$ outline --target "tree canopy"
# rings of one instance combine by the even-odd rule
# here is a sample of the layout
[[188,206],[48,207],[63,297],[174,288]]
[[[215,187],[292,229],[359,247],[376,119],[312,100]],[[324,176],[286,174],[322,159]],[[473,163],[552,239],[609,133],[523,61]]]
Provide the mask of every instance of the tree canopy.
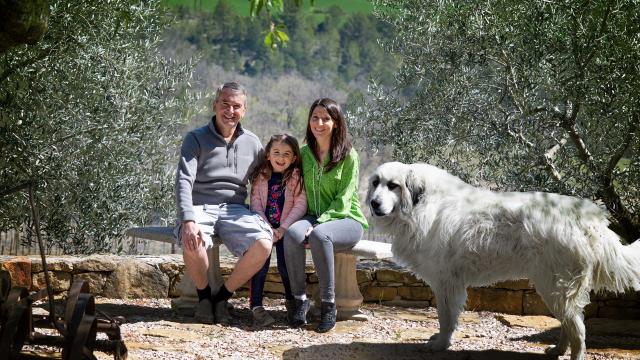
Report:
[[640,39],[640,4],[637,0],[609,1],[563,1],[493,0],[484,2],[449,0],[397,1],[375,0],[376,14],[393,28],[396,38],[386,43],[386,48],[400,57],[403,63],[392,91],[373,83],[370,98],[354,117],[359,135],[370,140],[370,146],[378,149],[390,145],[396,158],[405,162],[426,161],[448,168],[465,179],[502,189],[550,191],[584,197],[602,202],[611,213],[614,229],[631,242],[640,236]]
[[[167,216],[167,202],[171,202],[174,157],[182,120],[191,104],[184,91],[189,85],[191,65],[175,63],[164,58],[158,51],[159,36],[167,24],[157,1],[142,2],[129,0],[85,1],[51,0],[49,29],[43,39],[33,46],[17,46],[0,56],[0,190],[28,181],[35,181],[42,215],[42,228],[49,245],[56,245],[69,253],[86,253],[110,250],[112,240],[120,237],[123,229],[130,224],[144,224]],[[25,194],[0,197],[0,231],[28,225],[30,220]]]

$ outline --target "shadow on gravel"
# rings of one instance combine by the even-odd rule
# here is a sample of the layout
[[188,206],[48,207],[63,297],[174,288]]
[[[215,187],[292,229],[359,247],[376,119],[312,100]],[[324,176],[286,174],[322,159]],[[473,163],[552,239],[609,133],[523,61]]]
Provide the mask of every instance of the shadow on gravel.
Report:
[[[125,323],[167,321],[186,324],[193,323],[198,323],[190,316],[178,315],[172,309],[164,307],[159,308],[148,306],[124,304],[120,304],[98,303],[95,308],[111,317],[120,316],[125,317]],[[232,323],[224,326],[231,327],[240,329],[244,331],[259,331],[265,329],[257,327],[252,327],[251,312],[244,307],[238,307],[234,308],[230,308],[233,318]],[[286,322],[286,311],[270,311],[270,313],[277,321],[268,328],[273,329],[280,329],[284,330],[289,328]]]
[[123,316],[126,320],[127,323],[156,321],[163,320],[168,320],[178,322],[191,322],[191,318],[176,316],[170,308],[158,308],[147,306],[143,306],[123,304],[106,304],[96,304],[96,309],[103,312],[112,317],[117,316]]
[[[611,349],[634,350],[640,350],[640,339],[633,337],[626,337],[616,334],[609,335],[595,334],[591,334],[587,328],[586,341],[585,340],[587,349]],[[560,332],[558,328],[554,329],[548,330],[536,334],[518,337],[511,339],[516,341],[520,340],[523,341],[553,345],[558,341]]]
[[422,359],[445,360],[530,360],[557,359],[557,357],[543,354],[491,350],[481,351],[446,351],[434,353],[426,352],[424,344],[388,343],[369,343],[356,342],[349,344],[331,344],[315,345],[303,348],[290,349],[284,352],[282,358],[284,360],[302,359],[309,360],[346,359],[357,360],[364,359],[414,360]]

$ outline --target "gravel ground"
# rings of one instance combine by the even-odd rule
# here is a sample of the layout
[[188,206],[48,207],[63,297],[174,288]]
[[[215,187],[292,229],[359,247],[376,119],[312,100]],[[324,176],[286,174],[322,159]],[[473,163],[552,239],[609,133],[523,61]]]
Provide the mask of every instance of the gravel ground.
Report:
[[[370,317],[368,321],[341,321],[331,333],[320,334],[313,330],[317,322],[312,321],[305,329],[291,329],[286,326],[284,305],[281,300],[265,299],[265,306],[278,321],[271,327],[262,329],[252,327],[246,298],[232,299],[234,322],[229,326],[195,324],[191,318],[178,316],[171,311],[169,299],[145,299],[131,300],[97,299],[98,308],[112,315],[123,315],[127,320],[120,328],[128,349],[128,359],[311,359],[326,360],[349,359],[457,359],[473,360],[480,359],[546,359],[555,358],[544,355],[545,350],[558,336],[557,320],[545,317],[522,317],[485,312],[465,312],[461,317],[461,322],[453,344],[448,351],[433,354],[425,351],[424,342],[437,331],[437,316],[434,308],[421,309],[365,304],[361,310]],[[589,359],[640,359],[640,338],[616,335],[591,335],[588,322],[587,346]],[[98,359],[113,359],[108,354],[96,352]],[[566,355],[558,359],[570,359]]]

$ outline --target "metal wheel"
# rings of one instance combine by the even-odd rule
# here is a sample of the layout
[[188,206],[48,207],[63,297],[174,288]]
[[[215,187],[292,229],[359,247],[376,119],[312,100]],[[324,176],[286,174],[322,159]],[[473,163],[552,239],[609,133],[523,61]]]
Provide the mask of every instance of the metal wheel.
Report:
[[94,352],[97,329],[97,320],[95,314],[95,301],[93,295],[85,293],[80,293],[77,296],[71,317],[65,319],[67,335],[62,353],[62,357],[66,360],[87,359],[95,359]]
[[31,319],[31,307],[32,301],[27,290],[21,287],[14,287],[9,292],[3,307],[3,317],[2,326],[0,330],[0,354],[7,355],[9,359],[15,358],[22,348],[26,339],[28,338],[32,328]]

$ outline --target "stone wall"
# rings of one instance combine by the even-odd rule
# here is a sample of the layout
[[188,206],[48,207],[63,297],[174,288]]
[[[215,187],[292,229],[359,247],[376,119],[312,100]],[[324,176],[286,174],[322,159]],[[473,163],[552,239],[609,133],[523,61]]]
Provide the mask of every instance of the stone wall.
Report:
[[[176,287],[185,269],[181,255],[143,256],[92,255],[87,257],[48,257],[47,262],[52,278],[52,287],[57,294],[63,295],[76,278],[88,281],[91,293],[110,298],[158,298],[179,296]],[[358,283],[365,302],[378,302],[384,304],[402,306],[436,306],[435,298],[429,286],[392,262],[382,261],[360,260],[357,267]],[[490,311],[521,315],[549,315],[547,308],[527,280],[501,282],[489,287],[468,289],[467,309],[477,311]],[[619,295],[608,293],[591,295],[592,302],[585,308],[585,317],[598,317],[628,319],[640,319],[640,292],[630,292]],[[45,287],[43,267],[39,257],[20,257],[0,256],[0,269],[9,271],[14,285],[27,287],[32,291]],[[271,297],[282,297],[284,290],[276,266],[272,263],[265,286],[265,295]],[[307,264],[308,293],[313,294],[317,287],[318,281],[312,265]],[[230,275],[234,259],[222,257],[221,262],[222,277]],[[238,295],[246,297],[247,287],[238,290]]]

